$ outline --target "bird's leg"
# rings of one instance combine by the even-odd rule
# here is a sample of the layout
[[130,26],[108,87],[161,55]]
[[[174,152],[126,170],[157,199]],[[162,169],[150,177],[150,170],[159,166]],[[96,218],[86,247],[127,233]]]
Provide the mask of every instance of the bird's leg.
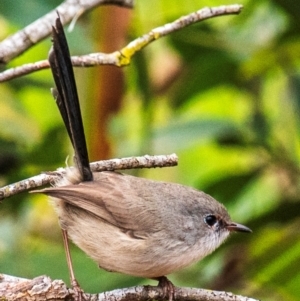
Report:
[[162,288],[163,292],[163,298],[167,297],[167,296],[169,297],[169,301],[175,300],[175,287],[171,281],[166,277],[164,276],[160,276],[162,277],[157,277],[152,279],[159,281],[158,286]]
[[66,255],[67,263],[70,276],[70,282],[74,292],[76,301],[83,301],[84,299],[83,295],[83,291],[80,287],[79,284],[76,279],[75,276],[70,252],[68,240],[67,230],[62,229],[62,232],[64,247]]

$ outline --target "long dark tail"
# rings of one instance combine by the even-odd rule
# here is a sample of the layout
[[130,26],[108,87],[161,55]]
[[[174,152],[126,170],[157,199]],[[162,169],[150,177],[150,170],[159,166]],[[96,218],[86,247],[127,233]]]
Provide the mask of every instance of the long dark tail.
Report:
[[69,50],[67,42],[60,19],[58,17],[56,21],[56,26],[52,28],[53,46],[49,53],[49,61],[56,86],[56,89],[52,89],[52,93],[55,99],[67,130],[75,152],[75,162],[80,173],[83,181],[93,181],[93,176],[90,169],[87,149],[83,126],[80,108],[77,91]]

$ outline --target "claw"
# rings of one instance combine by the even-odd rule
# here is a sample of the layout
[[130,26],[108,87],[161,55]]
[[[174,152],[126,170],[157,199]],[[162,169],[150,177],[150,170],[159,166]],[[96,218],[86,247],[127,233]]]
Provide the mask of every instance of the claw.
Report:
[[74,294],[74,300],[77,301],[84,301],[86,300],[84,296],[84,292],[81,288],[77,281],[76,280],[75,278],[71,283]]
[[168,277],[162,276],[155,279],[159,281],[158,286],[162,288],[163,292],[163,298],[169,297],[169,301],[171,301],[175,300],[176,296],[175,295],[175,287],[171,281],[166,278]]

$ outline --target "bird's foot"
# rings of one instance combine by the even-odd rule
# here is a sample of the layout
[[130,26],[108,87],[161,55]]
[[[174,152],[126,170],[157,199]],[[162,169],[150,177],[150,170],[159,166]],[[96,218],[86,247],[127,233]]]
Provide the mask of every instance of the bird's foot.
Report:
[[74,300],[77,301],[84,301],[86,300],[84,295],[84,291],[81,288],[79,284],[76,280],[77,279],[73,279],[71,284],[72,286],[74,296]]
[[154,278],[159,281],[158,286],[162,288],[163,292],[163,298],[169,297],[169,301],[171,301],[175,300],[175,287],[171,281],[166,277],[164,276],[160,276],[162,277]]

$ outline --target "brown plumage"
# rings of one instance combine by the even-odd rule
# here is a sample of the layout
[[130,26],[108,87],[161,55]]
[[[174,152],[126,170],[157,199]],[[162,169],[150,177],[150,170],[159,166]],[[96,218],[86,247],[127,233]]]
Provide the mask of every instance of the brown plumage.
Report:
[[[69,178],[76,183],[65,186],[49,188],[39,191],[52,197],[53,202],[59,217],[61,227],[67,231],[68,235],[78,246],[95,260],[101,268],[108,270],[142,277],[155,278],[169,274],[199,260],[211,252],[223,242],[230,232],[227,227],[233,224],[224,206],[205,193],[179,184],[154,181],[113,172],[95,173],[93,181],[81,182],[79,174],[75,169],[69,172]],[[208,216],[216,216],[216,223],[210,226],[204,219]],[[248,229],[236,226],[236,230],[246,230]]]

